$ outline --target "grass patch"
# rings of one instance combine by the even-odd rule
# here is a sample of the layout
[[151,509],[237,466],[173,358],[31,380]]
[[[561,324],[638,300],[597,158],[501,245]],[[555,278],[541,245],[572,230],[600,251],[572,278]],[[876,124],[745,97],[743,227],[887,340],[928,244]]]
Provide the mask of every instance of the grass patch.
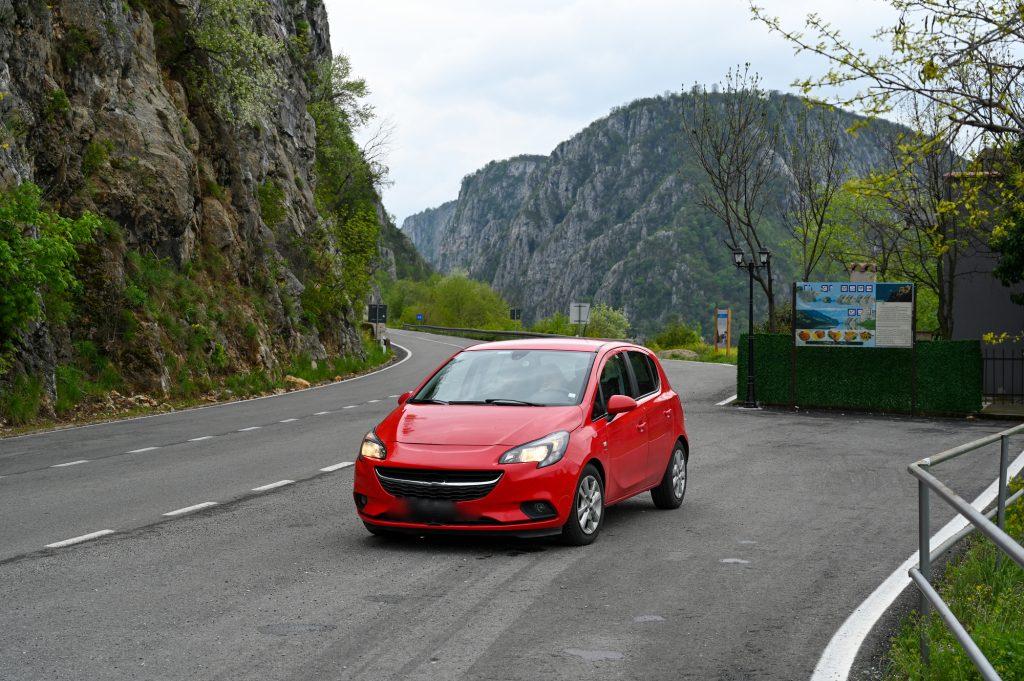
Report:
[[[961,558],[947,567],[945,575],[937,584],[937,589],[1004,681],[1024,680],[1024,570],[1004,554],[1001,564],[997,564],[998,549],[985,537],[975,534],[968,541],[968,548]],[[886,681],[921,679],[928,681],[963,681],[980,678],[973,664],[948,628],[933,611],[923,623],[930,645],[931,666],[924,668],[919,653],[920,617],[914,612],[904,619],[890,650]],[[1019,501],[1008,508],[1006,530],[1017,542],[1024,543],[1024,504]],[[1011,483],[1011,492],[1024,488],[1024,480],[1018,479]]]
[[39,377],[19,376],[12,381],[9,389],[0,393],[0,417],[16,426],[25,424],[36,419],[41,408],[44,394],[43,382]]

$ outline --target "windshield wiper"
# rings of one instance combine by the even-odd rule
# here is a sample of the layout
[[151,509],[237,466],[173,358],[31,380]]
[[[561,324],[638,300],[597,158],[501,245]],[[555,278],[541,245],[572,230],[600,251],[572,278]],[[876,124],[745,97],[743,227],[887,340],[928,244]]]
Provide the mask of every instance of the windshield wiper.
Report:
[[408,400],[409,403],[418,404],[437,404],[446,405],[450,403],[446,401],[428,398],[422,399],[418,399],[414,398]]
[[484,400],[486,404],[510,405],[527,406],[544,406],[539,404],[531,402],[508,398],[492,398]]

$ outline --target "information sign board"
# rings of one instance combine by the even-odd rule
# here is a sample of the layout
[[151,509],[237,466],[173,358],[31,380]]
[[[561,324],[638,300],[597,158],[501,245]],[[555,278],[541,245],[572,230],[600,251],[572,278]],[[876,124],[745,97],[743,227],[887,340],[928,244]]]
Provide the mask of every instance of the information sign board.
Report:
[[907,283],[801,282],[796,283],[795,342],[799,346],[900,347],[912,347],[913,330],[914,286]]
[[590,303],[571,303],[570,308],[570,324],[589,324],[590,308]]

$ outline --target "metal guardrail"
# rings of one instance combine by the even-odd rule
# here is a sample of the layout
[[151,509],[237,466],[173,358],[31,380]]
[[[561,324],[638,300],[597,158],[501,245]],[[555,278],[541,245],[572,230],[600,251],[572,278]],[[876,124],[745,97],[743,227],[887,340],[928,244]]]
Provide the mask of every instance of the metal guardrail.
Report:
[[[485,336],[499,338],[576,338],[571,336],[523,331],[485,330],[479,329],[459,328],[422,325],[403,324],[402,328],[406,330],[412,330],[444,332],[453,335]],[[593,340],[600,340],[634,342],[630,339],[614,339],[594,338]]]
[[[920,591],[919,610],[921,618],[920,649],[923,663],[927,666],[929,662],[929,649],[923,621],[932,605],[963,647],[982,677],[988,681],[1000,681],[1000,677],[965,629],[930,583],[932,560],[973,529],[980,531],[1020,566],[1024,568],[1024,548],[1005,532],[1005,511],[1007,504],[1021,496],[1020,491],[1008,500],[1007,495],[1009,455],[1008,438],[1024,431],[1024,423],[1015,427],[920,460],[908,466],[908,471],[918,479],[919,503],[919,567],[909,569],[909,575]],[[1001,444],[997,505],[990,514],[984,515],[928,471],[934,466],[997,442]],[[929,496],[932,491],[966,518],[970,523],[968,531],[948,541],[934,551],[929,550],[930,520]],[[990,519],[994,514],[998,522],[992,523]]]

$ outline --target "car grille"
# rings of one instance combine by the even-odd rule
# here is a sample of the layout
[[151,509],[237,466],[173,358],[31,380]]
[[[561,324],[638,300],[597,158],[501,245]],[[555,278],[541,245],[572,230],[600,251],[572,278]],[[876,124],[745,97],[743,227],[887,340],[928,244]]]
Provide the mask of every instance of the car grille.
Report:
[[496,486],[503,474],[499,471],[466,471],[409,469],[377,466],[376,471],[377,477],[383,488],[390,494],[397,497],[407,497],[453,501],[469,501],[483,498]]

